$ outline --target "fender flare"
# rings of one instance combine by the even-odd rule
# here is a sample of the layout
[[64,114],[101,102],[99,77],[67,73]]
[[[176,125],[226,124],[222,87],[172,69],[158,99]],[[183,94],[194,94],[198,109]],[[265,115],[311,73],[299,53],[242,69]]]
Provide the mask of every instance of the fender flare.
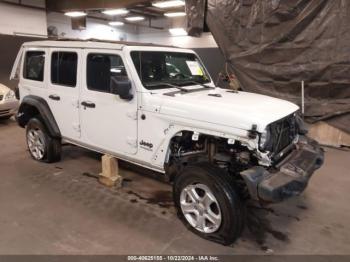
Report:
[[22,101],[18,110],[17,116],[16,118],[19,125],[24,128],[30,119],[30,118],[34,116],[31,111],[34,107],[38,111],[44,123],[47,128],[50,135],[55,138],[61,138],[61,133],[50,108],[47,102],[42,98],[37,96],[29,95],[24,97]]

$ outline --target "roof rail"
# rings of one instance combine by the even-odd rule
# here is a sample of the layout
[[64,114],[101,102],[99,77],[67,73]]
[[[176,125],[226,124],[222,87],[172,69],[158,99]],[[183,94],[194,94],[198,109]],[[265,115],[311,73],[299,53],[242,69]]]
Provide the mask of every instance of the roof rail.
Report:
[[55,37],[48,37],[48,40],[53,41],[68,41],[87,42],[96,42],[107,43],[118,44],[128,46],[147,46],[166,47],[177,48],[179,47],[167,45],[162,45],[150,43],[145,43],[135,42],[125,41],[107,40],[103,40],[94,38],[84,39],[57,37],[53,36]]

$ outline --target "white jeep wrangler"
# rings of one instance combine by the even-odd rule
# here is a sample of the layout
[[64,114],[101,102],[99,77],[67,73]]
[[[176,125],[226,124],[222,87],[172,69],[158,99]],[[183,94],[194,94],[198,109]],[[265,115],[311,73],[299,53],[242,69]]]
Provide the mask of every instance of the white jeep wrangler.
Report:
[[316,142],[306,137],[302,122],[296,113],[299,107],[289,102],[261,95],[216,88],[207,71],[194,51],[178,48],[130,43],[61,40],[30,42],[23,45],[16,59],[11,78],[18,76],[21,102],[17,117],[19,125],[26,128],[27,142],[30,154],[37,161],[52,162],[60,160],[62,141],[100,152],[110,154],[118,158],[158,172],[173,184],[174,200],[179,216],[189,229],[205,238],[225,244],[233,243],[243,230],[245,210],[244,203],[248,198],[264,202],[276,202],[298,194],[304,190],[311,175],[323,162],[323,153]]

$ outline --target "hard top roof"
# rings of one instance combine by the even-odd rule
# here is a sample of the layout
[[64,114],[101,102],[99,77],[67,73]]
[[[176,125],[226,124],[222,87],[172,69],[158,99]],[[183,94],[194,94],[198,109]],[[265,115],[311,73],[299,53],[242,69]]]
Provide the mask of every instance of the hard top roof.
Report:
[[158,45],[150,43],[129,42],[127,41],[116,41],[108,40],[92,39],[94,38],[83,40],[79,39],[59,38],[60,39],[54,38],[48,38],[47,40],[27,42],[22,45],[27,46],[34,46],[57,47],[73,47],[102,48],[106,48],[121,49],[125,46],[135,46],[156,47],[179,48],[179,47],[163,45]]

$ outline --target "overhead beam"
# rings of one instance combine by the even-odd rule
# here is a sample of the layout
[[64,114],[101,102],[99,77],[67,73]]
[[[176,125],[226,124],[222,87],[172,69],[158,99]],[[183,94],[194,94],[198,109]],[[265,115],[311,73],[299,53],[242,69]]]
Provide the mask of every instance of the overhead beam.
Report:
[[63,11],[86,10],[106,9],[117,8],[122,8],[131,6],[139,4],[147,3],[151,2],[148,0],[117,0],[119,1],[113,0],[73,0],[75,1],[67,0],[59,0],[61,1],[53,0],[46,0],[46,8],[50,11]]
[[[166,28],[159,26],[154,26],[150,23],[147,25],[145,25],[141,23],[137,23],[137,24],[130,22],[124,21],[125,24],[128,25],[140,27],[147,28],[157,29],[159,30],[163,30]],[[95,16],[89,14],[87,17],[90,18],[103,21],[109,22],[112,20],[104,18]],[[149,20],[150,22],[150,19]]]
[[164,15],[163,13],[158,13],[147,10],[149,9],[144,8],[146,9],[133,8],[135,7],[128,9],[133,13],[134,13],[138,15],[142,15],[154,18],[161,17],[165,16]]

